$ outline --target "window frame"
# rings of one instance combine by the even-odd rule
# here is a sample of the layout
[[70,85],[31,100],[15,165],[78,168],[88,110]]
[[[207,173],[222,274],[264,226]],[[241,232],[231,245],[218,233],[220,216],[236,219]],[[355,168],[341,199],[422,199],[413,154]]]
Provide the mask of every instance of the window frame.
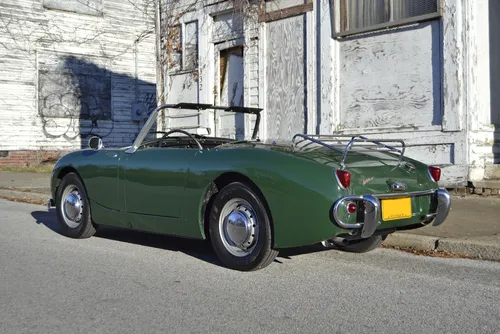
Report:
[[[182,47],[182,58],[181,71],[195,71],[199,69],[199,23],[197,19],[188,21],[182,23],[181,33]],[[186,67],[186,54],[185,50],[188,43],[186,39],[187,37],[187,25],[195,23],[196,29],[196,42],[194,62],[194,66],[190,67]]]
[[[199,19],[195,19],[191,20],[183,21],[167,26],[167,29],[172,29],[178,27],[179,33],[178,39],[180,42],[180,55],[179,64],[173,67],[169,67],[168,70],[169,74],[177,74],[195,72],[199,70],[199,49],[200,41],[199,37],[200,33],[199,24]],[[196,25],[196,46],[195,65],[191,67],[186,67],[186,30],[186,26],[193,23],[197,24]]]
[[[437,10],[435,13],[426,14],[382,23],[360,28],[356,28],[345,31],[340,31],[340,27],[342,23],[340,3],[343,0],[330,0],[331,17],[333,38],[339,39],[356,35],[383,31],[391,29],[394,29],[413,24],[416,24],[432,20],[438,19],[442,17],[442,0],[436,0]],[[394,0],[387,0],[392,1]]]

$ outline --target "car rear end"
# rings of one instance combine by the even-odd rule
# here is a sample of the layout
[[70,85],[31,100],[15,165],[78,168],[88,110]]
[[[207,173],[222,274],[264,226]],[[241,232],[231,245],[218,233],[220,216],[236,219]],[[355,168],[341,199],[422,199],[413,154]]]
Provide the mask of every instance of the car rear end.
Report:
[[345,195],[336,200],[331,212],[336,224],[345,229],[348,235],[367,238],[375,234],[386,234],[399,230],[417,228],[431,223],[435,226],[442,224],[448,215],[451,202],[450,196],[446,190],[438,188],[441,171],[439,167],[429,166],[416,162],[404,162],[400,165],[394,166],[346,167],[346,169],[336,169],[335,174],[340,188],[344,191]]
[[[434,166],[430,166],[404,156],[404,143],[398,148],[379,141],[374,141],[360,136],[360,145],[353,145],[354,140],[349,141],[345,146],[342,141],[336,146],[319,141],[319,147],[314,150],[323,154],[323,160],[334,168],[334,172],[337,183],[339,197],[334,200],[331,216],[333,221],[342,229],[341,234],[336,236],[350,239],[367,238],[373,235],[387,234],[399,230],[419,228],[431,223],[436,227],[445,221],[450,209],[451,199],[446,189],[440,189],[438,183],[441,177],[441,168]],[[317,154],[317,162],[321,159]]]

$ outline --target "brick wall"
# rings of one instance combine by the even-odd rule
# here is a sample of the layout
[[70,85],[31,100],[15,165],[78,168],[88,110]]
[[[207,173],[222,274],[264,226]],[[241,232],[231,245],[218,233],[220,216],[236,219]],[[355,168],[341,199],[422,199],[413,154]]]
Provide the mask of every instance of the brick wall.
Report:
[[56,162],[64,155],[71,151],[51,150],[15,150],[13,151],[0,151],[0,166],[13,166],[18,167],[33,166],[37,166],[45,164],[52,164]]

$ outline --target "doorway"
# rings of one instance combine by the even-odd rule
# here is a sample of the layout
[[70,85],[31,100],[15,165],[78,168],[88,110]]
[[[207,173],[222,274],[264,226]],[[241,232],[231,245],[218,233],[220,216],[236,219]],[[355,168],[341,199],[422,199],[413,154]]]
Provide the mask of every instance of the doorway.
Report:
[[[224,49],[219,51],[219,89],[220,105],[225,106],[244,106],[244,69],[243,46],[237,46],[232,48]],[[245,136],[245,115],[228,112],[218,112],[215,119],[218,136],[236,139],[237,140],[243,140]]]

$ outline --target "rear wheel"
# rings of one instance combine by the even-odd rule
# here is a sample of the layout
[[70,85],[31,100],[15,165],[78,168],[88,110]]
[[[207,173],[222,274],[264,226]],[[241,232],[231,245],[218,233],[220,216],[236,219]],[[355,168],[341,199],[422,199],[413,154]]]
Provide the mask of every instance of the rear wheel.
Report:
[[84,186],[77,174],[73,173],[69,173],[63,177],[57,191],[56,198],[56,211],[63,235],[73,238],[87,238],[95,234],[96,230],[92,222],[89,203]]
[[214,249],[220,261],[226,266],[233,269],[245,271],[255,270],[263,268],[270,264],[277,257],[278,251],[272,249],[272,232],[270,218],[259,196],[248,186],[239,182],[235,182],[226,186],[217,194],[212,206],[209,219],[209,226],[210,238]]

